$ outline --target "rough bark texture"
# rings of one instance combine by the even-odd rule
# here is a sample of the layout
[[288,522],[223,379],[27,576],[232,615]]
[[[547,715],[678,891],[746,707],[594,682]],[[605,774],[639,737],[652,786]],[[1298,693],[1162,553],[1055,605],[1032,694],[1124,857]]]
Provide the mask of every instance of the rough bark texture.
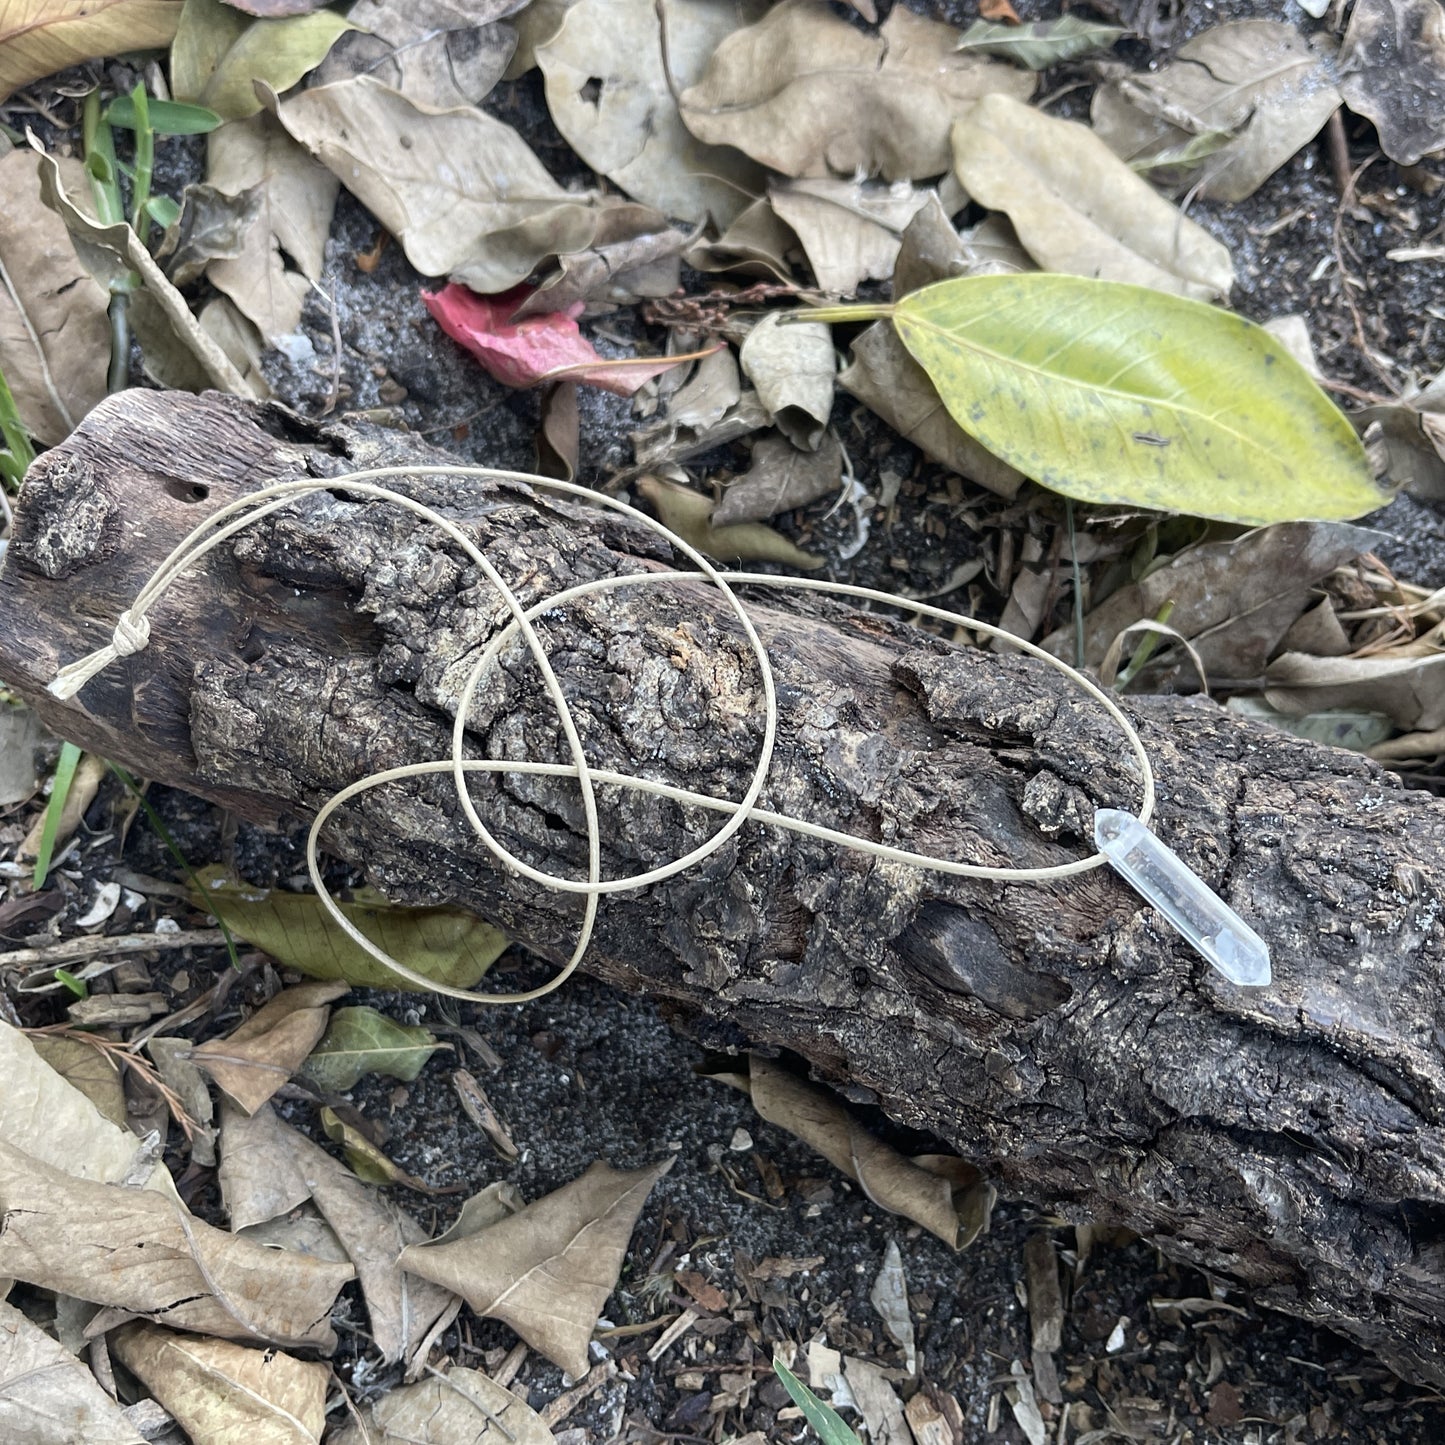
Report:
[[[1131,705],[1160,775],[1159,832],[1272,942],[1276,982],[1261,992],[1228,987],[1123,885],[1101,870],[1058,885],[996,885],[892,866],[755,824],[693,873],[605,901],[589,968],[604,979],[684,1005],[714,1041],[793,1049],[821,1076],[975,1158],[1004,1189],[1070,1216],[1130,1225],[1176,1256],[1246,1283],[1260,1302],[1339,1327],[1415,1378],[1445,1383],[1445,1077],[1440,1016],[1445,809],[1360,758],[1237,721],[1208,702],[1144,698]],[[68,705],[42,692],[56,667],[99,645],[156,563],[206,510],[271,480],[439,458],[413,440],[211,398],[131,392],[109,400],[30,474],[0,585],[0,672],[64,736],[261,820],[306,819],[331,792],[379,768],[444,756],[461,680],[504,614],[483,580],[409,514],[335,492],[298,505],[224,546],[154,610],[151,647],[114,665]],[[783,720],[765,806],[957,858],[1032,866],[1086,853],[1093,802],[1134,806],[1138,794],[1109,721],[1050,671],[1025,659],[959,648],[877,616],[767,598],[754,609],[775,663]],[[736,628],[707,587],[684,583],[607,594],[548,618],[542,629],[594,761],[738,797],[760,734],[758,678]],[[463,827],[446,782],[427,780],[372,793],[347,812],[328,844],[398,898],[465,902],[554,959],[570,950],[578,905],[505,876]],[[672,562],[641,529],[510,487],[414,479],[404,485],[463,519],[526,601],[583,579]],[[479,808],[507,844],[543,867],[580,871],[584,853],[575,787],[564,781],[483,778],[474,785]],[[478,754],[562,759],[557,727],[529,660],[513,654],[468,721]],[[687,850],[719,824],[666,803],[603,789],[606,874],[637,871]]]

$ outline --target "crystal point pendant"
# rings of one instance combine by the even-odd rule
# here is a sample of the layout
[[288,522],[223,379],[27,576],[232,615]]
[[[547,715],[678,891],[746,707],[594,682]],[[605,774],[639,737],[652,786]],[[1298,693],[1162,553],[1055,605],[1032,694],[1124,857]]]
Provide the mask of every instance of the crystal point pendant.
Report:
[[1098,809],[1095,816],[1095,843],[1108,862],[1141,896],[1159,910],[1214,968],[1238,986],[1261,987],[1271,984],[1270,953],[1265,942],[1172,851],[1168,848],[1135,816],[1122,810]]

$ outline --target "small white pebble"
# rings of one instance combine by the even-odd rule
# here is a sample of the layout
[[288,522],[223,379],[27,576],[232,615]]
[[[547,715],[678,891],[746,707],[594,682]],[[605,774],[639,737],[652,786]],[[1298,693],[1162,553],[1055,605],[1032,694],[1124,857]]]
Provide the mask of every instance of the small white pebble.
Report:
[[753,1139],[747,1129],[738,1126],[730,1139],[730,1149],[734,1152],[741,1153],[750,1150],[753,1146]]

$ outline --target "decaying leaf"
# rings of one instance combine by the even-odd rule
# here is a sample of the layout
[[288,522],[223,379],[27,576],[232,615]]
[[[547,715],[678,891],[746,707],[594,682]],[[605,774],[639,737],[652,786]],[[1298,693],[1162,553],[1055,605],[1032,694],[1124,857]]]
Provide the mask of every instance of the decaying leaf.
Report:
[[0,1020],[0,1116],[0,1139],[39,1162],[82,1179],[111,1182],[134,1178],[138,1167],[148,1188],[175,1194],[168,1170],[142,1156],[142,1142],[129,1130],[109,1120],[89,1098],[42,1059],[25,1034]]
[[704,144],[683,125],[674,96],[697,81],[717,47],[741,25],[741,5],[711,0],[581,0],[567,10],[559,28],[534,54],[546,80],[547,105],[560,132],[587,164],[632,196],[663,213],[697,223],[710,218],[726,226],[764,184],[760,169],[731,147]]
[[178,286],[187,286],[198,280],[212,260],[233,258],[241,254],[246,233],[259,214],[262,198],[256,189],[247,189],[236,195],[227,194],[206,183],[187,185],[182,196],[180,214],[168,227],[155,253],[170,279]]
[[[51,446],[63,440],[80,420],[105,394],[109,349],[108,296],[81,264],[63,221],[40,199],[38,155],[19,147],[0,157],[0,266],[9,284],[0,285],[0,374],[5,375],[24,426],[35,439]],[[62,175],[64,185],[75,192],[85,186],[84,171],[77,160],[65,160]]]
[[788,258],[789,252],[796,250],[798,243],[795,234],[775,213],[769,200],[762,198],[749,204],[718,239],[694,243],[687,255],[688,264],[705,273],[734,271],[776,279],[786,284],[793,280]]
[[920,449],[929,458],[1007,499],[1015,496],[1025,480],[1023,474],[999,458],[955,422],[925,370],[911,356],[889,322],[880,322],[866,329],[852,342],[850,363],[839,373],[838,384]]
[[667,527],[699,551],[723,561],[770,560],[797,569],[812,570],[824,565],[824,559],[803,551],[781,534],[760,523],[752,522],[714,528],[710,521],[714,503],[692,489],[658,477],[644,475],[636,484],[637,493],[652,506]]
[[984,19],[975,22],[959,38],[956,48],[960,51],[971,51],[1012,60],[1034,71],[1042,70],[1109,49],[1128,32],[1122,28],[1068,14],[1056,20],[1020,24],[997,23]]
[[[30,800],[40,789],[45,771],[43,761],[51,736],[34,712],[17,701],[0,707],[0,807],[10,807]],[[4,359],[0,357],[0,375],[5,373]]]
[[508,67],[516,46],[516,31],[501,20],[519,8],[525,0],[409,0],[405,6],[381,0],[357,0],[347,14],[354,28],[341,36],[318,68],[312,82],[320,86],[366,73],[423,105],[443,110],[477,104],[489,94]]
[[891,184],[816,178],[774,184],[768,194],[774,211],[798,236],[821,291],[840,296],[853,295],[864,280],[891,276],[905,227],[934,193],[903,182]]
[[298,331],[304,301],[313,283],[320,279],[339,182],[290,137],[273,115],[261,114],[222,126],[208,137],[208,180],[219,194],[237,199],[251,197],[257,210],[240,234],[236,253],[211,260],[207,277],[255,325],[269,346]]
[[620,1172],[599,1161],[576,1180],[479,1233],[455,1241],[410,1246],[399,1255],[400,1266],[459,1293],[477,1313],[502,1320],[536,1350],[578,1379],[588,1369],[588,1343],[605,1300],[615,1287],[632,1230],[654,1183],[673,1166],[670,1158],[656,1165]]
[[817,452],[800,450],[782,435],[771,433],[758,438],[754,444],[748,472],[732,481],[709,519],[714,528],[759,521],[839,492],[842,475],[842,449],[834,438],[826,435]]
[[362,1129],[328,1105],[319,1111],[319,1118],[327,1137],[342,1145],[347,1162],[360,1179],[379,1185],[400,1185],[428,1193],[449,1192],[444,1190],[435,1190],[424,1181],[408,1173],[387,1156],[383,1151]]
[[1425,657],[1344,657],[1322,658],[1289,651],[1272,661],[1266,673],[1265,701],[1279,711],[1299,715],[1341,710],[1383,712],[1399,730],[1428,732],[1445,726],[1445,652]]
[[320,1088],[334,1093],[350,1090],[365,1073],[377,1073],[405,1081],[414,1081],[434,1051],[444,1047],[423,1027],[402,1025],[366,1005],[336,1009],[322,1038],[304,1063],[303,1072]]
[[143,348],[168,342],[182,347],[196,359],[214,386],[231,394],[253,398],[258,395],[193,316],[186,301],[167,278],[133,229],[123,221],[105,227],[78,209],[66,194],[59,168],[53,157],[40,155],[39,176],[42,200],[61,217],[83,264],[105,288],[133,274],[138,275],[146,293],[154,302],[155,327],[148,333],[140,328],[143,313],[132,298],[133,323]]
[[[1096,667],[1119,632],[1132,623],[1158,617],[1165,604],[1172,604],[1168,624],[1193,644],[1209,677],[1239,679],[1260,676],[1286,634],[1317,596],[1313,583],[1379,543],[1379,533],[1343,523],[1292,522],[1255,530],[1233,540],[1202,543],[1188,547],[1138,581],[1115,592],[1085,617],[1085,661]],[[1073,655],[1072,628],[1055,633],[1045,644],[1060,655]]]
[[228,1097],[249,1114],[255,1111],[295,1074],[327,1029],[330,1002],[349,991],[350,985],[343,981],[316,981],[284,989],[225,1038],[208,1040],[193,1050],[191,1060],[210,1074]]
[[1375,122],[1383,152],[1400,165],[1412,165],[1445,146],[1445,14],[1437,0],[1356,0],[1340,56],[1340,90],[1347,106]]
[[[1246,695],[1230,696],[1225,706],[1230,712],[1253,721],[1266,722],[1292,734],[1322,744],[1370,754],[1378,759],[1419,755],[1410,750],[1396,750],[1396,744],[1406,742],[1405,737],[1386,742],[1395,731],[1395,726],[1385,714],[1371,710],[1332,709],[1315,713],[1296,714],[1283,712],[1271,706],[1261,697]],[[1426,755],[1434,755],[1442,749],[1433,740]]]
[[1235,277],[1228,249],[1145,183],[1084,124],[1053,117],[1001,94],[983,98],[953,130],[955,173],[971,197],[982,205],[1007,214],[1024,246],[1043,269],[1150,286],[1170,293],[1201,299],[1228,296]]
[[515,311],[513,319],[537,313],[565,311],[579,302],[605,309],[642,298],[671,295],[679,287],[682,254],[693,241],[695,235],[669,226],[659,226],[657,213],[645,206],[616,206],[602,211],[594,241],[586,250],[558,257],[558,271],[545,279]]
[[279,1129],[272,1107],[264,1103],[249,1115],[223,1098],[220,1109],[220,1159],[218,1181],[232,1232],[248,1231],[286,1214],[308,1199],[310,1189]]
[[442,1377],[436,1376],[391,1390],[365,1408],[365,1431],[353,1423],[336,1437],[335,1445],[494,1445],[553,1445],[554,1433],[526,1402],[481,1372],[457,1366]]
[[287,90],[320,63],[339,36],[351,27],[351,22],[329,8],[272,19],[254,19],[219,0],[186,0],[171,54],[171,83],[176,99],[201,104],[229,121],[256,114],[263,107],[253,86],[259,81],[279,93]]
[[87,1445],[144,1445],[144,1439],[126,1420],[118,1404],[102,1388],[91,1371],[78,1358],[11,1305],[0,1301],[0,1437],[10,1445],[72,1445],[81,1440]]
[[1233,202],[1244,199],[1315,136],[1341,101],[1335,80],[1333,47],[1325,36],[1303,37],[1292,25],[1270,20],[1245,20],[1209,28],[1180,47],[1174,60],[1157,71],[1119,78],[1097,88],[1092,107],[1093,128],[1114,152],[1135,165],[1179,164],[1191,142],[1207,137],[1221,137],[1220,143],[1196,147],[1200,195]]
[[757,1055],[752,1055],[747,1073],[719,1073],[711,1076],[748,1093],[760,1116],[803,1140],[861,1186],[875,1205],[915,1221],[957,1251],[967,1247],[987,1228],[995,1191],[965,1161],[928,1156],[912,1162],[866,1132],[836,1099]]
[[738,363],[730,350],[725,348],[701,358],[691,379],[675,393],[669,404],[667,414],[632,435],[638,466],[648,468],[667,462],[676,462],[747,435],[768,425],[768,415],[753,390],[742,391]]
[[278,1350],[249,1348],[233,1342],[179,1334],[150,1325],[132,1323],[117,1332],[110,1345],[115,1354],[192,1437],[209,1445],[318,1445],[325,1425],[325,1401],[331,1370],[324,1362],[304,1362]]
[[836,362],[829,326],[805,321],[784,326],[780,313],[772,312],[762,318],[745,338],[739,354],[739,365],[757,389],[758,397],[777,427],[799,448],[815,450],[821,445],[832,408],[836,384]]
[[813,313],[831,320],[886,311],[912,355],[928,373],[954,419],[994,453],[1044,485],[1081,500],[1118,503],[1252,524],[1301,519],[1347,519],[1374,510],[1387,501],[1347,420],[1275,338],[1245,319],[1193,301],[1118,283],[1044,274],[1019,276],[976,276],[941,282],[905,297],[890,308],[846,308]]
[[735,32],[718,46],[699,82],[681,94],[682,119],[693,134],[713,145],[731,145],[787,176],[880,176],[889,181],[937,176],[949,168],[949,126],[983,95],[1001,92],[1025,101],[1033,92],[1034,78],[1011,66],[982,57],[956,54],[957,31],[896,5],[877,35],[857,30],[817,0],[783,0],[755,24]]
[[1408,393],[1396,402],[1368,406],[1351,413],[1351,420],[1369,444],[1374,440],[1378,428],[1378,446],[1383,451],[1384,477],[1422,500],[1445,501],[1445,372],[1416,392]]
[[592,196],[567,191],[555,182],[514,129],[479,110],[432,111],[368,76],[308,90],[277,104],[277,114],[290,134],[321,160],[402,245],[410,262],[423,276],[447,276],[485,295],[504,291],[526,279],[544,258],[581,250],[591,244],[597,231],[599,206]]
[[520,306],[534,294],[531,286],[518,287],[496,296],[484,296],[454,282],[435,293],[422,293],[424,306],[445,332],[475,356],[495,379],[513,387],[528,387],[549,379],[566,379],[631,397],[644,382],[677,364],[675,358],[629,358],[625,366],[602,358],[581,334],[576,319],[582,303],[560,311],[516,317]]
[[[316,896],[259,888],[237,880],[222,868],[202,868],[195,875],[202,887],[193,900],[229,926],[235,933],[289,967],[315,978],[340,979],[358,986],[410,989],[414,986],[392,974],[337,928]],[[387,952],[428,977],[460,989],[473,987],[508,944],[504,935],[469,912],[451,907],[411,908],[394,905],[376,895],[366,894],[339,906],[351,922]]]
[[72,65],[125,52],[164,47],[171,43],[181,16],[182,0],[114,0],[102,5],[90,0],[9,0],[0,11],[0,102],[8,98],[16,89]]
[[0,1137],[0,1214],[6,1221],[0,1237],[0,1274],[179,1328],[223,1337],[331,1349],[336,1341],[328,1317],[337,1292],[353,1275],[352,1268],[258,1247],[197,1220],[174,1198],[153,1190],[78,1179],[36,1160]]

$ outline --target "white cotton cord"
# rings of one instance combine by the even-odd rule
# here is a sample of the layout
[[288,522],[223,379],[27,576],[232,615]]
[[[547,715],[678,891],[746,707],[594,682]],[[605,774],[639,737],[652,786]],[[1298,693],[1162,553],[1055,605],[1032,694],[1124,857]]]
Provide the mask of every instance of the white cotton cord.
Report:
[[[1029,868],[1003,867],[941,859],[872,841],[757,806],[770,772],[778,725],[776,689],[766,648],[732,584],[807,591],[873,601],[996,637],[1051,666],[1102,707],[1122,732],[1138,765],[1141,799],[1137,817],[1147,824],[1155,803],[1154,773],[1140,735],[1113,699],[1081,672],[1034,644],[974,618],[867,587],[758,573],[720,573],[706,557],[658,521],[627,504],[580,485],[526,473],[462,465],[375,468],[334,477],[270,484],[215,511],[178,543],[118,619],[111,643],[60,670],[48,688],[59,698],[69,698],[118,657],[132,655],[146,647],[152,630],[147,615],[175,580],[217,546],[247,526],[304,496],[341,491],[396,504],[436,526],[461,548],[496,590],[512,618],[486,645],[467,676],[456,708],[450,758],[383,770],[341,789],[320,808],[307,835],[307,868],[318,896],[337,926],[366,953],[398,977],[433,992],[480,1004],[521,1004],[551,993],[575,971],[590,944],[602,895],[642,888],[680,873],[714,853],[750,821],[788,830],[885,861],[955,876],[1017,882],[1051,881],[1090,871],[1109,861],[1101,851],[1069,863]],[[598,504],[638,522],[683,553],[724,596],[753,652],[763,695],[764,725],[752,776],[741,800],[726,799],[589,765],[572,713],[533,622],[539,617],[583,598],[621,588],[697,579],[698,572],[645,572],[598,579],[561,590],[525,608],[470,536],[453,522],[414,498],[377,484],[382,477],[467,477],[519,483]],[[436,774],[451,774],[460,806],[478,838],[506,870],[556,892],[580,894],[586,899],[575,946],[566,964],[542,986],[520,993],[479,992],[443,985],[395,960],[356,927],[330,895],[320,874],[320,833],[327,820],[351,799],[387,783]],[[581,794],[589,851],[585,878],[567,878],[539,869],[513,854],[487,829],[472,800],[467,778],[475,772],[575,778]],[[538,666],[572,757],[570,764],[464,757],[466,725],[482,678],[519,634]],[[645,872],[611,880],[601,880],[601,839],[595,785],[612,785],[729,815],[719,831],[685,855]]]

